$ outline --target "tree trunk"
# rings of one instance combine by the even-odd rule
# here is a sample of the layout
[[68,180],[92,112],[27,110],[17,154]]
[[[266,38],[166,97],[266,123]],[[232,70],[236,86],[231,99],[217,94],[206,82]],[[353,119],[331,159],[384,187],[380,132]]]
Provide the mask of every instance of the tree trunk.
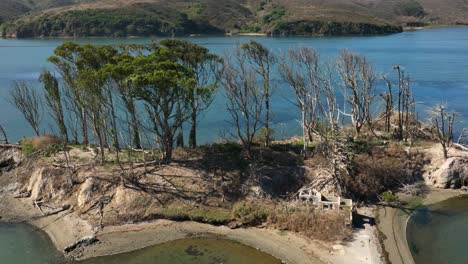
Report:
[[197,127],[197,116],[196,109],[192,109],[191,120],[191,127],[189,137],[189,146],[190,148],[195,149],[197,146],[197,132],[196,134]]
[[301,112],[302,116],[302,120],[303,134],[303,151],[305,156],[306,154],[306,153],[308,145],[308,140],[307,138],[308,134],[306,126],[306,113],[304,109]]
[[[117,131],[116,116],[113,101],[113,97],[111,92],[109,88],[108,94],[109,98],[109,105],[111,113],[111,115],[112,121],[111,119],[112,124],[111,125],[113,141],[113,146],[115,149],[117,153],[120,151],[120,146],[118,138]],[[117,155],[118,158],[118,154]]]
[[179,126],[177,130],[176,145],[178,147],[184,147],[184,141],[183,128],[182,115],[181,111],[180,104],[177,104],[177,118],[176,122],[180,125]]
[[266,118],[266,122],[265,126],[267,134],[266,132],[266,135],[265,144],[267,147],[270,146],[271,139],[270,136],[270,96],[269,81],[269,77],[267,77],[265,81],[264,89],[265,95],[265,102]]
[[81,125],[83,141],[82,144],[84,145],[88,145],[89,143],[88,131],[87,118],[84,109],[82,109],[81,112]]
[[3,136],[3,140],[4,144],[8,144],[9,143],[8,140],[6,133],[1,124],[0,125],[0,132],[1,132]]
[[131,111],[131,120],[132,132],[133,144],[135,148],[140,149],[141,147],[141,141],[139,128],[138,121],[135,111],[134,106],[133,107],[133,111]]

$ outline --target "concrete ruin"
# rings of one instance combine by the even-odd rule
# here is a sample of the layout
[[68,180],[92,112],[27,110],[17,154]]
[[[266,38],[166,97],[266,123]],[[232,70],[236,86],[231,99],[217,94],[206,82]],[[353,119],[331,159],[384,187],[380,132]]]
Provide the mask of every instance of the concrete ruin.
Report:
[[298,198],[303,201],[304,201],[308,204],[310,204],[321,210],[341,210],[347,213],[349,212],[350,217],[349,220],[352,221],[352,215],[353,203],[352,199],[348,199],[340,197],[326,196],[321,193],[315,189],[311,188],[304,187],[299,190],[298,194]]

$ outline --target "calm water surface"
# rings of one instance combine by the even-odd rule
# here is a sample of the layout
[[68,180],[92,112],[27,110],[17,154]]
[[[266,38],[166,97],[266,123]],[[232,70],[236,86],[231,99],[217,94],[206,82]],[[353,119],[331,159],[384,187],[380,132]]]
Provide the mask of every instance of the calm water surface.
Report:
[[57,252],[51,242],[45,234],[36,230],[32,227],[28,225],[18,224],[20,225],[0,224],[0,263],[19,264],[221,264],[280,264],[281,261],[255,249],[236,242],[223,239],[213,238],[185,239],[154,246],[128,253],[121,254],[113,256],[102,257],[78,262],[70,262],[63,259],[59,252]]
[[124,254],[93,259],[77,263],[78,264],[172,264],[280,264],[281,261],[250,247],[228,240],[212,238],[202,238],[198,239],[186,239],[167,243],[129,253]]
[[[280,38],[252,37],[195,37],[187,39],[209,48],[213,52],[221,54],[238,43],[254,39],[264,44],[278,53],[294,47],[312,47],[318,50],[324,59],[334,59],[341,48],[346,48],[366,55],[375,65],[378,73],[392,73],[392,67],[398,64],[404,66],[410,74],[414,82],[413,86],[418,100],[418,109],[423,116],[427,107],[437,102],[448,102],[452,108],[461,114],[459,127],[464,127],[468,121],[468,59],[468,28],[445,28],[405,32],[400,34],[370,37],[302,37]],[[8,40],[0,39],[0,98],[5,98],[14,80],[36,80],[42,69],[50,66],[46,61],[56,46],[66,41],[62,39],[30,40]],[[300,133],[297,110],[284,98],[292,95],[278,82],[277,91],[272,104],[274,123],[277,137],[289,136]],[[200,123],[199,142],[204,143],[218,139],[222,131],[231,129],[225,121],[228,117],[223,96],[219,95]],[[3,99],[0,99],[0,121],[13,141],[34,134],[20,117],[17,111]],[[76,39],[72,40],[82,43],[107,44],[118,43],[149,43],[153,40],[146,38],[136,38],[134,39]],[[52,123],[47,117],[43,125],[43,130],[50,129]]]
[[407,233],[408,243],[414,257],[416,264],[464,264],[468,263],[468,252],[467,248],[468,242],[468,197],[450,199],[445,201],[428,207],[423,207],[415,211],[408,222]]
[[55,250],[48,237],[44,233],[36,231],[33,227],[21,224],[17,225],[3,224],[0,223],[0,263],[23,264],[53,264],[62,262],[61,261],[60,253]]

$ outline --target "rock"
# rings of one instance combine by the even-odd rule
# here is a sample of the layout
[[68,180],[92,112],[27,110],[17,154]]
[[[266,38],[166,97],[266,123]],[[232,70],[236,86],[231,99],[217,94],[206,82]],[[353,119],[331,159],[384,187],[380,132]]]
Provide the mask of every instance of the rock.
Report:
[[334,252],[338,253],[340,255],[344,255],[345,253],[345,249],[343,245],[340,245],[336,244],[332,246]]
[[39,200],[43,191],[44,187],[43,172],[44,168],[39,168],[35,170],[34,170],[29,181],[28,188],[27,186],[27,191],[32,199],[33,200]]
[[91,178],[87,178],[85,182],[81,185],[78,195],[77,199],[77,203],[78,207],[82,208],[87,204],[88,204],[91,199],[92,199],[93,189],[94,186],[96,181],[94,178],[90,177]]
[[440,188],[454,188],[452,189],[460,188],[468,184],[468,157],[458,158],[451,158],[447,159],[445,163],[437,170],[426,178],[426,183],[434,186]]
[[16,167],[21,161],[23,157],[21,150],[18,145],[0,145],[0,173],[3,172],[9,171]]
[[30,193],[30,199],[34,201],[43,199],[44,201],[54,200],[58,201],[67,197],[69,191],[72,186],[72,184],[68,177],[65,177],[65,169],[61,168],[56,168],[52,166],[46,166],[42,167],[39,167],[33,170],[28,183],[25,191]]
[[86,236],[76,241],[76,242],[69,246],[64,249],[64,250],[65,253],[69,253],[75,250],[80,247],[85,247],[93,244],[99,241],[98,240],[95,236]]

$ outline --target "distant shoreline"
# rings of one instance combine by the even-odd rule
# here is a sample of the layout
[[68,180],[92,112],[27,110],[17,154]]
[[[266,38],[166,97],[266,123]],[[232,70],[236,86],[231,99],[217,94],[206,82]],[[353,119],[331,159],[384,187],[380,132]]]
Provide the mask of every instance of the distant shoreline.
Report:
[[[315,34],[305,35],[299,34],[284,36],[272,36],[266,33],[230,33],[200,34],[192,34],[173,36],[175,38],[185,38],[208,37],[230,37],[243,36],[277,38],[300,37],[367,37],[384,36],[398,34],[406,32],[415,31],[435,29],[466,28],[468,27],[468,25],[426,25],[428,26],[414,27],[404,27],[402,32],[389,33],[381,34],[366,34],[362,35],[356,34],[348,34],[340,35],[342,34],[332,35]],[[154,39],[171,38],[171,36],[127,36],[123,37],[101,36],[82,36],[78,37],[70,36],[58,36],[54,37],[29,37],[25,38],[9,37],[0,37],[0,39],[34,40],[61,39],[124,39]]]

